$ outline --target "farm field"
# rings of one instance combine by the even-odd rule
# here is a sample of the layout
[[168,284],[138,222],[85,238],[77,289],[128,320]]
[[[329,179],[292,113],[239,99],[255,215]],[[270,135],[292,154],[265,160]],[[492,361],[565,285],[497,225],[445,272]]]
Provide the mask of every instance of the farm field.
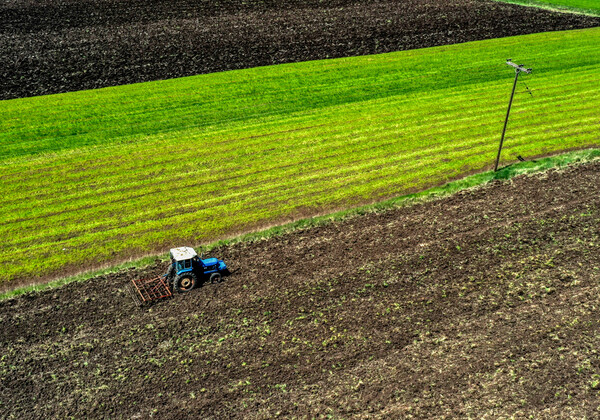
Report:
[[206,286],[145,309],[137,309],[124,290],[130,278],[160,274],[166,267],[158,265],[142,271],[131,270],[0,302],[0,405],[5,419],[29,418],[32,412],[39,418],[239,418],[270,419],[275,417],[466,418],[598,418],[600,378],[598,302],[600,291],[600,160],[588,164],[495,182],[439,200],[358,217],[265,240],[214,249],[211,256],[224,257],[234,272],[223,284]]
[[508,0],[508,2],[516,4],[531,5],[537,6],[557,8],[558,10],[562,9],[570,11],[588,13],[596,15],[600,14],[600,0]]
[[600,26],[599,18],[555,13],[545,10],[483,0],[328,0],[237,0],[215,1],[175,0],[5,0],[0,5],[0,99],[6,99],[96,88],[267,65],[329,58],[372,54],[538,32]]
[[539,34],[371,56],[283,65],[96,90],[0,102],[1,189],[0,244],[0,287],[5,289],[165,250],[180,243],[200,244],[270,225],[417,191],[492,166],[513,76],[504,58],[526,57],[535,74],[526,77],[532,96],[520,84],[503,155],[505,163],[524,157],[599,145],[597,109],[600,99],[597,83],[600,72],[600,28]]

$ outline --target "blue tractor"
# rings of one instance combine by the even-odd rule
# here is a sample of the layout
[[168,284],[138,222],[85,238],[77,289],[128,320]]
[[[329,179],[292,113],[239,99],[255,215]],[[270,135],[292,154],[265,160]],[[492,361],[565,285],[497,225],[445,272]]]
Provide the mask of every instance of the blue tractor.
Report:
[[222,281],[222,277],[228,273],[227,267],[224,261],[215,258],[201,259],[193,248],[189,247],[178,247],[170,250],[171,264],[167,272],[163,277],[171,284],[174,291],[181,292],[188,292],[197,286],[201,282],[218,283]]
[[136,304],[140,306],[160,299],[172,297],[174,291],[186,293],[190,291],[202,282],[218,283],[222,281],[223,275],[229,274],[226,264],[221,260],[214,258],[203,259],[199,257],[194,249],[189,247],[179,247],[170,250],[170,255],[171,263],[167,272],[165,275],[147,279],[132,279],[127,288]]

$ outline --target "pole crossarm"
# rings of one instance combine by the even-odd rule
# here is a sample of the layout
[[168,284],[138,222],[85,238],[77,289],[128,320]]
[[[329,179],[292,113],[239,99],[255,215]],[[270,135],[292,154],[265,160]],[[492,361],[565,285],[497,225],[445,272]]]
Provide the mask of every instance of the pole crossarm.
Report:
[[524,68],[526,67],[522,64],[519,65],[512,62],[511,59],[507,59],[506,64],[510,66],[514,67],[516,72],[524,72],[529,74],[533,71],[532,70],[531,68]]

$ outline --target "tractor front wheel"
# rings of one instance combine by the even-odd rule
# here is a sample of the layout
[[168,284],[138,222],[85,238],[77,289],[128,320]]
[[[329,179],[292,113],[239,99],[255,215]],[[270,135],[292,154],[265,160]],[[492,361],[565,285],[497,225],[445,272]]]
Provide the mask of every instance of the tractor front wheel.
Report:
[[211,274],[210,278],[210,282],[214,284],[219,283],[222,281],[222,277],[220,273],[216,272],[216,273]]
[[174,283],[174,287],[177,292],[182,293],[188,292],[195,288],[197,281],[195,274],[191,273],[186,273],[181,275],[176,278]]

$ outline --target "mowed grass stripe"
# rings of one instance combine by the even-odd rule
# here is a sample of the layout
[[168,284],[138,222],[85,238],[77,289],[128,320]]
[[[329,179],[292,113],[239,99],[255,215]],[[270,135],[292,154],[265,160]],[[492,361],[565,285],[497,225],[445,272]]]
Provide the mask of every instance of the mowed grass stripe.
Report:
[[[31,114],[30,127],[9,119],[1,138],[4,155],[0,177],[1,195],[0,235],[5,239],[0,246],[1,282],[34,275],[51,275],[62,268],[132,257],[179,243],[194,244],[280,221],[381,199],[447,181],[468,171],[481,170],[493,162],[512,81],[512,72],[503,62],[506,56],[521,57],[535,72],[525,77],[534,94],[530,97],[519,84],[507,137],[504,159],[599,144],[597,110],[600,100],[597,82],[600,71],[600,31],[592,30],[542,34],[376,56],[296,64],[61,95],[0,102],[10,116]],[[18,140],[37,132],[42,138],[32,138],[20,149]],[[76,109],[79,119],[61,126]],[[554,63],[553,55],[566,63],[564,69]],[[33,153],[36,142],[44,153]],[[50,104],[53,114],[42,115]],[[156,121],[169,121],[166,128]]]

